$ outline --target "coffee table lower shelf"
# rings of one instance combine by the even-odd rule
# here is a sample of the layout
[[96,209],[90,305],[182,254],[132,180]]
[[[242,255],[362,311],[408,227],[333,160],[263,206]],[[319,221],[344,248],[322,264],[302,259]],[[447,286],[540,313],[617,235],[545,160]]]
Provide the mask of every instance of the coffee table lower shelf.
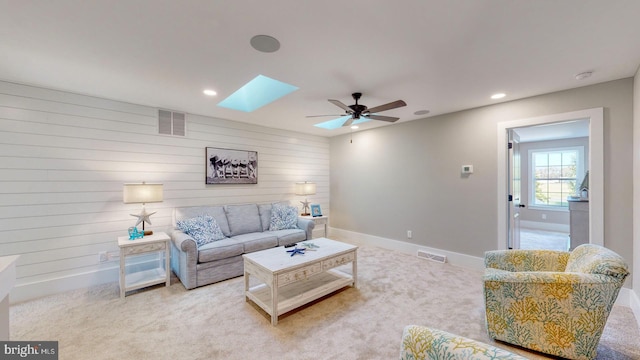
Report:
[[[333,269],[310,277],[304,280],[294,282],[285,286],[278,288],[277,311],[275,315],[276,317],[317,299],[336,291],[345,287],[354,285],[354,280],[351,275],[338,270]],[[271,288],[266,284],[262,284],[251,287],[246,293],[246,298],[252,301],[270,315],[274,317],[274,312],[272,307]]]

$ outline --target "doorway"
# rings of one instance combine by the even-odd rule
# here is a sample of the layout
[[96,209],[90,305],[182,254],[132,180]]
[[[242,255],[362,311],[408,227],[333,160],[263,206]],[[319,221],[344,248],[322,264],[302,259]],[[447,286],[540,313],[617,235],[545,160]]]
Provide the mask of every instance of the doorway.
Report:
[[[513,128],[517,130],[527,128],[540,131],[545,126],[551,126],[562,123],[570,123],[580,121],[588,121],[588,158],[585,167],[590,170],[589,210],[589,243],[603,245],[604,228],[603,143],[603,108],[591,109],[539,117],[502,122],[498,124],[498,242],[497,249],[521,248],[521,244],[513,244],[522,233],[520,229],[515,235],[512,230],[522,226],[520,216],[512,217],[519,212],[514,210],[513,196],[509,202],[509,195],[513,184],[509,175],[509,166],[513,160],[508,145],[510,139],[509,134]],[[522,195],[521,201],[514,203],[518,205],[525,205],[531,197]]]
[[[573,199],[579,191],[579,187],[587,174],[589,159],[589,122],[586,118],[562,122],[528,126],[508,129],[510,149],[509,159],[510,193],[512,199],[510,209],[509,249],[540,249],[568,251],[571,245],[570,236],[571,230],[569,202],[568,198]],[[582,233],[573,236],[574,241],[587,232],[588,223],[573,224],[574,231],[577,226],[583,226]]]

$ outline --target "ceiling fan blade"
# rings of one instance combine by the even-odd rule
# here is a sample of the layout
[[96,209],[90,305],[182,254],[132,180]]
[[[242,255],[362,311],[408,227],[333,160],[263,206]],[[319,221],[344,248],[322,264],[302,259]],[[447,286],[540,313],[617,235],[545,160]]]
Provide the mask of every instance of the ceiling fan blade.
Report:
[[352,124],[354,120],[354,118],[352,117],[350,118],[346,121],[344,122],[342,126],[345,127],[343,126],[348,126]]
[[327,115],[315,115],[305,116],[306,118],[323,117],[341,117],[350,114],[337,114],[339,115],[334,114],[331,114]]
[[379,120],[389,122],[394,122],[400,119],[396,117],[383,116],[377,115],[372,115],[366,114],[368,115],[364,115],[364,117],[375,120]]
[[353,113],[353,110],[343,103],[338,100],[334,100],[330,99],[328,101],[344,110],[349,114]]
[[404,106],[406,106],[406,103],[402,100],[398,100],[393,102],[382,105],[367,109],[364,113],[369,113],[371,114],[396,108]]

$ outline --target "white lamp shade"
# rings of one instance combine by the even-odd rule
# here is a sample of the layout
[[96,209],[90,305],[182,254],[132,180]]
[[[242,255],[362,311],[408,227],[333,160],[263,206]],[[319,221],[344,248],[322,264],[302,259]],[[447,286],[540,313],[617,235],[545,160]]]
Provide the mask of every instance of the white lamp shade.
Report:
[[123,203],[140,203],[163,202],[163,184],[135,183],[124,184],[123,191]]
[[296,187],[295,192],[296,195],[312,195],[316,193],[316,185],[315,183],[307,182],[298,182],[300,183],[296,183]]

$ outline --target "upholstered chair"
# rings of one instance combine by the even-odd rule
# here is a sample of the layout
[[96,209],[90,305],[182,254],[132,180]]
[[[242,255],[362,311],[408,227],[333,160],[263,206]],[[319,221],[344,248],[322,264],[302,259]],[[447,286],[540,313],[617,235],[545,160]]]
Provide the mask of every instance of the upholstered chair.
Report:
[[415,325],[409,325],[404,328],[401,346],[400,359],[405,360],[491,360],[499,359],[506,360],[526,360],[526,358],[513,354],[505,350],[477,341],[428,327]]
[[584,244],[569,252],[542,250],[516,250],[490,251],[485,254],[484,292],[488,333],[490,337],[537,351],[570,359],[593,359],[608,316],[626,277],[629,273],[623,258],[609,249],[591,244]]

